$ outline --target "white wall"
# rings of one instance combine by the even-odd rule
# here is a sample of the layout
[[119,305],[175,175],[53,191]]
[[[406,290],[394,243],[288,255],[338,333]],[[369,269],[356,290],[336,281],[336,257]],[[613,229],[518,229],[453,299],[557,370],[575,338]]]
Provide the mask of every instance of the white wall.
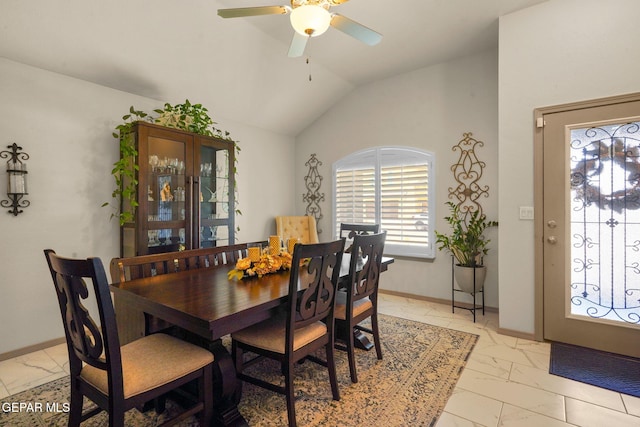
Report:
[[[53,286],[42,250],[53,247],[60,255],[76,257],[99,256],[106,265],[112,257],[119,255],[118,222],[109,219],[111,211],[100,206],[110,200],[114,182],[110,172],[118,156],[118,144],[110,134],[131,105],[149,112],[162,106],[163,102],[129,94],[20,64],[0,58],[0,128],[2,132],[0,150],[15,142],[31,156],[27,163],[30,206],[15,218],[3,209],[0,213],[0,235],[2,239],[2,266],[0,270],[0,322],[3,332],[0,341],[0,354],[63,336],[62,324]],[[275,229],[273,216],[283,208],[293,209],[293,139],[215,117],[219,128],[228,130],[241,146],[238,167],[239,207],[246,213],[236,219],[240,229],[238,241],[263,240]],[[0,169],[0,199],[6,199],[6,172],[2,162]],[[278,185],[271,185],[265,181],[267,177]]]
[[[476,155],[487,164],[481,184],[489,187],[490,197],[481,201],[484,209],[490,219],[497,219],[497,174],[498,170],[497,157],[497,50],[491,50],[457,60],[407,73],[359,87],[337,103],[311,126],[296,138],[296,201],[298,213],[304,213],[306,205],[301,198],[305,191],[304,178],[309,169],[303,166],[313,152],[323,164],[318,168],[323,179],[320,191],[326,197],[321,206],[324,217],[319,225],[324,230],[319,239],[326,241],[332,238],[332,164],[344,156],[367,147],[390,145],[411,146],[435,153],[437,164],[436,171],[437,199],[434,205],[437,230],[449,230],[443,219],[447,212],[444,204],[448,199],[448,188],[456,184],[449,167],[457,161],[458,153],[451,150],[467,132],[472,132],[473,136],[485,144]],[[444,299],[451,299],[451,273],[450,255],[439,252],[435,261],[400,259],[385,274],[380,286],[393,291]],[[489,269],[486,285],[486,304],[497,308],[498,294],[497,243],[491,247],[486,259]],[[497,242],[497,230],[493,229],[487,234]]]
[[239,193],[239,208],[243,214],[236,217],[236,224],[241,228],[236,237],[236,242],[243,242],[265,240],[276,232],[274,216],[281,215],[285,212],[293,212],[295,208],[294,179],[294,138],[277,134],[228,120],[219,120],[220,124],[226,129],[230,130],[241,149],[239,156],[237,177]]
[[640,14],[640,3],[636,0],[553,0],[504,17],[500,19],[499,102],[499,188],[500,234],[499,238],[500,328],[529,333],[534,333],[534,224],[530,221],[519,221],[518,206],[533,206],[533,109],[542,107],[640,91],[640,64],[636,46],[640,38],[640,28],[637,19]]

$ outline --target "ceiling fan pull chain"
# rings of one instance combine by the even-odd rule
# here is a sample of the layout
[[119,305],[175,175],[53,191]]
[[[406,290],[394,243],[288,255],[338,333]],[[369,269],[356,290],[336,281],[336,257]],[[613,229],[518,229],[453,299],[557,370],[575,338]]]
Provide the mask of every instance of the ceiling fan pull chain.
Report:
[[309,56],[307,56],[306,60],[307,66],[308,64],[309,74],[309,81],[312,81],[312,76],[311,71],[310,60]]

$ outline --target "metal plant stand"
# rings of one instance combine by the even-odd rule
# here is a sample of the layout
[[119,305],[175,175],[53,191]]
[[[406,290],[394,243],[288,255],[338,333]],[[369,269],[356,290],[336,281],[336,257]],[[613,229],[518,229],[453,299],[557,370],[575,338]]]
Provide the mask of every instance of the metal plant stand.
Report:
[[[452,313],[455,313],[455,308],[459,308],[464,309],[470,311],[473,315],[473,322],[476,323],[476,310],[482,309],[482,315],[485,316],[485,308],[484,287],[482,290],[476,291],[476,271],[474,268],[474,274],[473,299],[473,303],[471,307],[459,305],[455,305],[455,296],[456,292],[464,292],[463,290],[457,289],[455,287],[454,268],[455,264],[455,260],[453,256],[451,256],[452,262],[451,274],[452,280],[451,284],[452,290]],[[476,297],[478,293],[482,293],[482,304],[478,305],[476,301]]]

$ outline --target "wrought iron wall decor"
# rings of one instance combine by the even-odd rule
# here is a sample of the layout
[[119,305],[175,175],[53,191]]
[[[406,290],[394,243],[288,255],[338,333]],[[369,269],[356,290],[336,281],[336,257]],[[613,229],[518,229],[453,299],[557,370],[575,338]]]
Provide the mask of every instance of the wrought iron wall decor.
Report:
[[319,222],[323,217],[320,204],[319,203],[324,201],[324,193],[320,193],[320,187],[323,179],[318,170],[318,167],[322,165],[322,162],[317,159],[315,154],[311,154],[310,159],[305,164],[309,169],[308,174],[304,177],[306,192],[303,196],[303,201],[307,204],[306,211],[306,215],[312,216],[316,219],[317,232],[319,235],[322,231]]
[[14,143],[6,147],[12,151],[0,151],[0,158],[7,159],[7,195],[10,200],[0,200],[0,207],[9,208],[9,212],[15,216],[24,211],[21,208],[29,207],[30,203],[28,200],[24,200],[23,197],[28,194],[27,189],[27,173],[25,161],[29,159],[29,155],[21,150],[23,148]]
[[455,199],[461,213],[465,215],[477,211],[482,215],[482,207],[478,200],[482,197],[488,197],[489,186],[482,186],[478,183],[482,176],[486,164],[477,158],[476,149],[483,146],[483,142],[472,138],[472,132],[463,133],[463,139],[456,145],[452,147],[452,151],[459,151],[459,155],[457,163],[453,164],[450,168],[457,183],[456,187],[448,187],[449,199]]

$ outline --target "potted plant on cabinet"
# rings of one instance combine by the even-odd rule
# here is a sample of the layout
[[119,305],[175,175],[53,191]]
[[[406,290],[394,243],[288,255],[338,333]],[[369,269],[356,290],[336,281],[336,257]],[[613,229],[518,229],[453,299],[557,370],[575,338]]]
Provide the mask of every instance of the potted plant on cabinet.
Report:
[[498,222],[487,220],[486,215],[481,213],[477,210],[472,212],[461,212],[460,207],[452,202],[446,202],[450,210],[450,215],[445,217],[452,230],[450,234],[445,234],[435,231],[438,250],[448,250],[455,258],[454,273],[455,280],[461,290],[471,294],[482,291],[486,274],[486,268],[483,264],[483,256],[487,254],[490,240],[484,237],[485,230],[490,227],[498,226]]
[[[209,115],[207,109],[200,104],[193,104],[187,99],[184,103],[173,105],[165,103],[163,108],[152,110],[159,115],[154,117],[146,112],[134,109],[132,105],[128,113],[122,117],[123,123],[116,126],[113,136],[119,142],[121,158],[114,164],[112,171],[116,186],[111,196],[118,201],[116,211],[111,217],[118,217],[121,226],[133,220],[138,203],[136,196],[138,183],[137,176],[138,167],[136,163],[137,152],[132,131],[137,122],[144,121],[171,128],[175,128],[202,135],[213,136],[233,142],[236,153],[235,161],[237,162],[240,149],[238,142],[232,139],[229,132],[216,128],[216,124]],[[123,208],[122,200],[126,200],[128,209]],[[236,208],[235,213],[241,215],[241,211]],[[234,164],[234,170],[228,173],[236,173],[237,171]],[[110,202],[105,202],[102,206],[109,206]],[[237,204],[237,192],[234,196]],[[239,227],[235,227],[238,232]]]

